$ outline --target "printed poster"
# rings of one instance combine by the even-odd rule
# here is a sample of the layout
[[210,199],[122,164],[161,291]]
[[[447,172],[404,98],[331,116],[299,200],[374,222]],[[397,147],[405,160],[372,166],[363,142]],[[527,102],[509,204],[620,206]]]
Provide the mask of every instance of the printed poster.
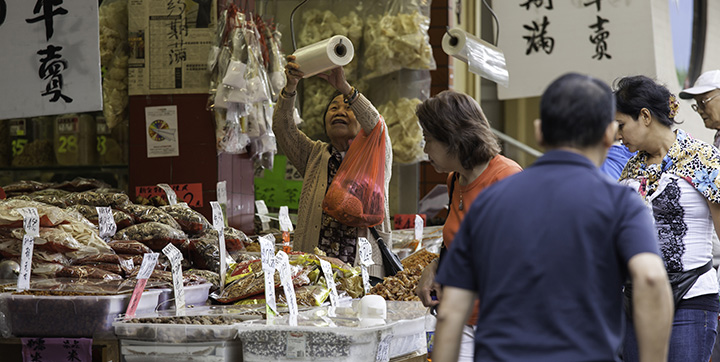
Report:
[[179,156],[178,134],[177,107],[173,105],[171,106],[146,107],[145,111],[146,117],[146,125],[145,129],[147,144],[147,158]]

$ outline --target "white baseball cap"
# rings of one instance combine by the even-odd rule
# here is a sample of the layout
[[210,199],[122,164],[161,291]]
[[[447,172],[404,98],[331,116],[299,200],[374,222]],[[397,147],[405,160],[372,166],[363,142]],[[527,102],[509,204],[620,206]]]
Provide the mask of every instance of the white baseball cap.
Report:
[[684,90],[679,93],[680,98],[685,99],[690,99],[699,94],[702,94],[711,91],[715,89],[720,88],[720,70],[711,70],[705,72],[699,76],[695,83],[693,87]]

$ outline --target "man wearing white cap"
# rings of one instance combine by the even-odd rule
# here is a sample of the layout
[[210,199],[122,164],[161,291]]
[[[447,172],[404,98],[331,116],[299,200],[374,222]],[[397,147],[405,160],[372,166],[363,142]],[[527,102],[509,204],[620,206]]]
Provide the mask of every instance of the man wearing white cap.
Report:
[[706,128],[711,129],[718,130],[714,138],[714,146],[720,148],[720,96],[720,70],[712,70],[703,73],[696,81],[693,87],[684,90],[679,93],[680,98],[685,99],[689,99],[694,98],[696,102],[692,107],[702,118]]

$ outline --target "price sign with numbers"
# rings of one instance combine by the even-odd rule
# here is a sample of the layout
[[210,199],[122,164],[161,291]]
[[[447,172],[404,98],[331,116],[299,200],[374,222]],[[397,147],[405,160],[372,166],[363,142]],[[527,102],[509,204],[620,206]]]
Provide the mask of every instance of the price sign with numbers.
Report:
[[217,182],[216,187],[217,201],[221,204],[227,204],[227,182],[225,181],[221,181]]
[[39,236],[39,226],[40,228],[39,220],[39,216],[37,208],[32,207],[23,208],[17,209],[19,213],[23,216],[23,226],[26,233],[30,235],[35,237]]
[[164,183],[157,184],[157,186],[161,188],[165,193],[168,199],[169,205],[173,205],[177,204],[177,196],[175,192],[168,184]]
[[169,244],[161,250],[169,258],[172,268],[172,272],[174,292],[176,311],[176,315],[184,315],[185,304],[184,289],[181,263],[183,258],[181,253],[173,244]]
[[18,277],[17,287],[18,291],[22,291],[28,289],[30,281],[32,260],[34,244],[34,237],[26,233],[23,238],[22,247],[22,251],[20,269],[20,273]]
[[374,264],[372,257],[372,248],[368,240],[363,237],[358,237],[358,248],[359,248],[358,252],[360,259],[360,264],[367,266]]
[[278,217],[279,219],[280,230],[284,232],[289,232],[293,231],[293,226],[291,220],[289,216],[289,211],[287,206],[281,206],[280,208]]
[[125,314],[125,318],[129,319],[134,317],[140,299],[147,283],[147,279],[150,277],[159,257],[159,253],[145,253],[143,259],[141,266],[137,276],[137,281]]
[[368,294],[371,288],[369,277],[369,272],[368,274],[367,266],[363,265],[361,265],[361,273],[365,294]]
[[114,219],[111,207],[102,207],[98,206],[96,208],[98,215],[99,236],[107,241],[110,238],[115,235],[117,230],[117,226]]
[[256,214],[259,216],[261,223],[262,230],[268,230],[270,227],[270,221],[271,219],[267,215],[269,212],[264,200],[256,200],[255,203],[256,210]]
[[419,215],[415,215],[414,235],[416,240],[418,241],[416,248],[416,251],[420,249],[422,242],[424,230],[424,219]]
[[318,257],[321,265],[321,269],[326,280],[327,284],[330,289],[330,298],[331,306],[336,307],[338,306],[339,298],[334,280],[333,272],[332,271],[332,267],[330,263]]
[[[279,314],[277,312],[275,292],[275,285],[274,274],[276,266],[276,258],[274,254],[274,237],[270,234],[266,236],[261,236],[258,238],[261,248],[261,256],[262,268],[264,273],[265,283],[266,304],[272,311],[275,315]],[[272,321],[268,321],[269,324]]]
[[279,272],[289,311],[290,317],[290,326],[297,326],[297,320],[298,310],[296,296],[293,284],[292,279],[288,255],[282,251],[277,252],[277,262],[276,266]]
[[220,257],[220,277],[221,293],[224,288],[227,268],[226,263],[226,245],[224,235],[224,231],[225,223],[222,210],[220,203],[216,201],[210,202],[212,209],[213,226],[218,233],[218,237]]

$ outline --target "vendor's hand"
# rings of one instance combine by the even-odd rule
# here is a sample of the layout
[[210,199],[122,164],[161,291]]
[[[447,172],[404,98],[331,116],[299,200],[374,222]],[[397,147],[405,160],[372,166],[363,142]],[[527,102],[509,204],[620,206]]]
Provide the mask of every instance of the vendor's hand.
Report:
[[[420,279],[416,288],[415,293],[418,296],[425,307],[429,307],[437,305],[440,303],[440,286],[435,280],[437,266],[437,262],[433,262],[424,268]],[[435,291],[437,299],[433,300],[431,294],[431,293]]]
[[342,67],[336,67],[331,70],[329,74],[323,73],[319,73],[317,77],[324,79],[344,95],[349,96],[352,89],[350,85],[346,80],[344,71]]
[[287,55],[287,63],[285,67],[285,71],[287,82],[284,88],[286,93],[291,93],[295,92],[298,84],[299,80],[303,78],[304,74],[303,72],[299,70],[299,65],[295,61],[295,55]]

